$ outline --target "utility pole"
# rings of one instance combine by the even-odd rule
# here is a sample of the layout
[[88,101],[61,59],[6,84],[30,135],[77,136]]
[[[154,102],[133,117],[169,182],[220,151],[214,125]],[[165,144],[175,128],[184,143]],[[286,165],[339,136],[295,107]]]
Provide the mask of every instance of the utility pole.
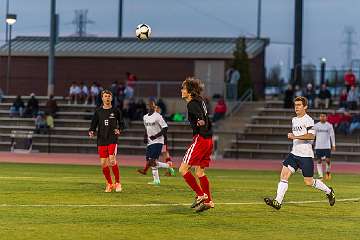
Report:
[[123,20],[123,0],[119,0],[118,13],[118,37],[121,38],[122,36]]
[[294,42],[294,61],[293,65],[294,77],[293,82],[297,85],[302,86],[302,47],[303,25],[303,0],[295,0],[295,21]]
[[353,46],[358,44],[354,40],[355,31],[354,28],[351,26],[346,26],[344,30],[345,36],[345,41],[341,42],[346,45],[345,55],[346,57],[345,62],[345,66],[348,68],[352,68],[352,58]]
[[82,37],[87,36],[87,24],[92,24],[95,22],[91,20],[88,20],[87,16],[88,12],[88,10],[87,9],[83,9],[79,10],[75,10],[75,17],[73,21],[72,22],[75,26],[75,35],[79,37]]

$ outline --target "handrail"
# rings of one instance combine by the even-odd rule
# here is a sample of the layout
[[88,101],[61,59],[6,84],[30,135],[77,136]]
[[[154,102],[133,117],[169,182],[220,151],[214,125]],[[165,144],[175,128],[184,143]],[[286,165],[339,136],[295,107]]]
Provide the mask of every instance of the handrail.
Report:
[[250,88],[245,91],[245,92],[236,102],[232,108],[228,113],[227,116],[231,116],[235,113],[238,112],[241,107],[244,103],[249,101],[252,102],[253,100],[253,90]]

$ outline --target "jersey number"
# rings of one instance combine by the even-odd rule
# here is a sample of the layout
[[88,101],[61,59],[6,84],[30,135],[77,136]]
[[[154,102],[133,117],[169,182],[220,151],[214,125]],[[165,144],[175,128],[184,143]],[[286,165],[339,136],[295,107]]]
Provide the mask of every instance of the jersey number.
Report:
[[109,120],[107,119],[105,120],[104,121],[104,125],[107,126],[109,125]]

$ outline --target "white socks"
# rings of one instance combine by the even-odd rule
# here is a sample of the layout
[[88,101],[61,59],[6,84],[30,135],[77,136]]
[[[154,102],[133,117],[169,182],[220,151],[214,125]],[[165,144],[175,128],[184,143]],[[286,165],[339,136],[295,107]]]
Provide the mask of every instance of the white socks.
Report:
[[314,179],[313,181],[313,185],[312,185],[313,187],[322,191],[326,193],[326,194],[330,194],[331,191],[322,181],[318,179]]
[[317,163],[316,166],[317,166],[317,170],[319,177],[319,178],[323,178],[323,174],[322,163]]
[[286,180],[281,180],[278,184],[277,195],[275,199],[275,200],[281,204],[285,195],[286,192],[288,188],[288,181]]
[[169,168],[169,165],[166,163],[161,162],[157,161],[156,164],[157,162],[157,167],[162,168]]
[[156,167],[152,167],[152,173],[154,181],[155,182],[160,182],[159,173],[158,172],[158,168]]

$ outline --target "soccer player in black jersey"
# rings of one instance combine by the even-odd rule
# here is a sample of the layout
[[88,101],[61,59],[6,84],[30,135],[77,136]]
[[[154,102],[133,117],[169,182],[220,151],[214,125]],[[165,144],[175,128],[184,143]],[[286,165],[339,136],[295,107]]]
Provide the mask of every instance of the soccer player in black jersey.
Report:
[[[119,110],[115,108],[113,108],[111,104],[112,100],[112,95],[111,91],[107,90],[103,90],[101,93],[102,102],[103,102],[102,106],[96,109],[94,114],[92,118],[91,125],[89,131],[89,135],[91,138],[97,135],[97,139],[98,153],[101,161],[102,171],[105,177],[107,182],[105,192],[112,192],[113,189],[117,192],[122,192],[122,187],[120,181],[120,177],[119,168],[116,160],[117,148],[118,136],[123,126],[122,116]],[[110,170],[110,166],[115,178],[115,184],[113,184],[111,175]],[[94,133],[97,131],[97,134]]]
[[[186,182],[193,190],[196,194],[195,200],[191,207],[192,208],[196,208],[196,212],[201,212],[214,207],[214,203],[212,202],[208,178],[205,174],[205,168],[209,166],[210,160],[210,156],[212,153],[213,148],[212,131],[212,126],[205,103],[200,95],[202,90],[202,82],[198,79],[192,78],[188,78],[182,83],[181,94],[183,99],[187,102],[188,118],[189,121],[193,130],[193,142],[186,152],[179,170]],[[200,187],[190,170],[194,165],[195,171],[200,183]]]

